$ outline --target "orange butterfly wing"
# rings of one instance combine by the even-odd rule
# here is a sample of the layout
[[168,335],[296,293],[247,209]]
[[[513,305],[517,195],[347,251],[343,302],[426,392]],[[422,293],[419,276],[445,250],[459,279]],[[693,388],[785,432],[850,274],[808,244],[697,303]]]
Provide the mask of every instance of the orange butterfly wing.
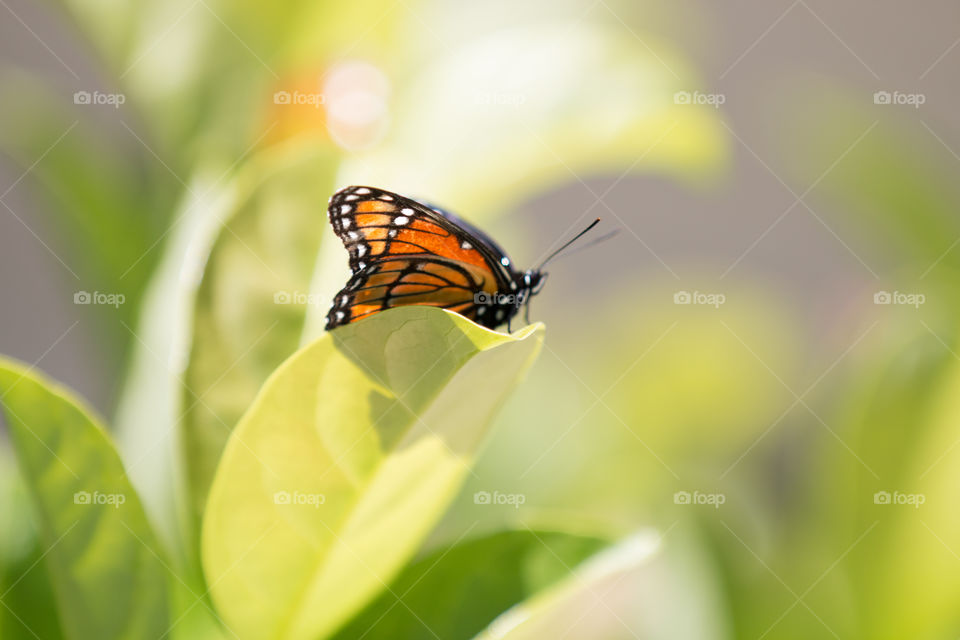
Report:
[[478,290],[493,292],[492,280],[486,277],[482,271],[453,262],[432,258],[411,259],[407,258],[394,258],[386,262],[369,266],[352,277],[345,288],[338,293],[328,317],[328,329],[358,320],[385,309],[406,305],[422,305],[435,306],[452,310],[472,319],[476,319],[476,307],[475,296]]
[[482,292],[492,294],[509,286],[511,281],[500,266],[491,264],[491,249],[486,255],[465,236],[456,234],[454,225],[438,211],[429,209],[424,205],[393,193],[368,187],[349,187],[334,194],[328,209],[331,225],[348,250],[352,277],[336,297],[327,318],[327,330],[370,316],[384,309],[405,305],[427,305],[451,309],[474,320],[487,309],[476,305],[476,295]]

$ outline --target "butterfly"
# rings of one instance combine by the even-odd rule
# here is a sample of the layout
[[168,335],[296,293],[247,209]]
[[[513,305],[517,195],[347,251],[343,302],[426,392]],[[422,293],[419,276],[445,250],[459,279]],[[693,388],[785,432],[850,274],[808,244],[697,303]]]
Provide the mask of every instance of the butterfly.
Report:
[[452,310],[492,330],[510,322],[523,306],[528,307],[530,297],[540,292],[547,275],[542,269],[548,260],[596,225],[599,219],[551,255],[537,268],[521,271],[516,269],[504,250],[485,233],[451,213],[390,191],[366,186],[350,186],[337,191],[329,200],[328,214],[332,227],[348,251],[351,275],[346,285],[335,297],[327,317],[326,330],[361,320],[386,309],[407,305],[427,305]]

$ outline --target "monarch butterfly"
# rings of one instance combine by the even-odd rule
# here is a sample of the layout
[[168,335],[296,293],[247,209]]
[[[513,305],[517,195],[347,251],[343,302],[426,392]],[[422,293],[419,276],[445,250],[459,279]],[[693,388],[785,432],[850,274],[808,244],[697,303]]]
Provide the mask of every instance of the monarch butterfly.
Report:
[[388,308],[406,305],[427,305],[449,309],[492,329],[510,321],[543,287],[547,274],[541,270],[549,260],[597,224],[598,219],[542,262],[539,267],[523,271],[516,270],[507,254],[485,233],[454,215],[410,198],[386,190],[362,186],[350,186],[336,192],[329,200],[328,215],[335,232],[347,248],[352,275],[346,285],[335,297],[327,317],[326,330],[363,319]]

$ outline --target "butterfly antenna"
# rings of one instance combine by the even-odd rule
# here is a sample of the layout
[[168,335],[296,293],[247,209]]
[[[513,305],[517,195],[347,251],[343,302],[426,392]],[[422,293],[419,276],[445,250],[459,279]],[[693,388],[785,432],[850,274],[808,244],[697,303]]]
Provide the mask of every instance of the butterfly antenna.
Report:
[[615,229],[571,251],[566,252],[562,257],[566,257],[583,251],[596,245],[609,240],[616,236],[620,233],[621,229]]
[[[595,227],[600,221],[599,217],[588,226],[556,250],[546,257],[536,269],[537,271],[542,270],[544,266],[568,247]],[[615,232],[594,241],[586,246],[591,246],[602,240],[608,239],[617,233]]]

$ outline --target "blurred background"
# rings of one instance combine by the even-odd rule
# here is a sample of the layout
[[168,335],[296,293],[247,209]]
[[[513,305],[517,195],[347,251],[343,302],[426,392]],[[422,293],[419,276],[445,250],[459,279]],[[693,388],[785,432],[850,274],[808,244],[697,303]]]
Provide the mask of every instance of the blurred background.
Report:
[[[553,1],[365,0],[353,3],[102,0],[0,1],[0,352],[22,359],[79,392],[114,426],[129,468],[157,520],[173,508],[172,476],[203,488],[213,470],[180,459],[181,446],[217,449],[271,369],[321,330],[329,299],[346,278],[346,255],[326,225],[325,201],[340,185],[368,184],[431,200],[482,226],[526,268],[596,217],[621,234],[607,243],[557,261],[531,312],[549,330],[545,349],[528,380],[508,404],[474,475],[433,537],[434,544],[505,527],[548,527],[623,535],[641,528],[656,532],[670,575],[687,575],[697,589],[649,593],[664,637],[771,638],[956,638],[960,632],[960,385],[957,274],[960,263],[960,120],[960,5],[932,0],[919,9],[902,2],[570,0]],[[7,566],[30,565],[30,527],[7,518],[1,552]],[[480,490],[522,497],[522,504],[476,505]],[[6,513],[17,513],[18,489],[7,481]],[[698,631],[669,632],[688,617],[705,621]]]

